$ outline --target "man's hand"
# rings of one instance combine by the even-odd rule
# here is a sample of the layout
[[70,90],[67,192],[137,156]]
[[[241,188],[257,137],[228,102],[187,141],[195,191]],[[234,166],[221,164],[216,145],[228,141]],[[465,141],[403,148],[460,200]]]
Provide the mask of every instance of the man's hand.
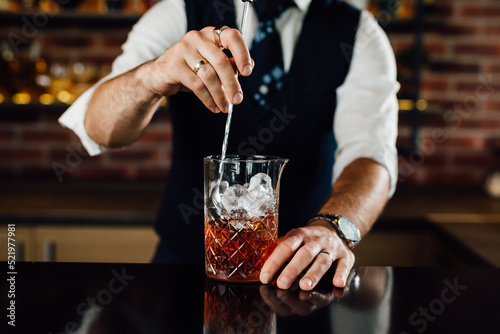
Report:
[[[219,46],[215,44],[213,33],[214,27],[207,27],[199,31],[190,31],[178,42],[156,59],[147,62],[100,85],[91,97],[85,117],[85,128],[90,138],[101,145],[108,147],[122,147],[137,141],[149,123],[164,96],[170,96],[180,91],[191,91],[213,112],[228,112],[229,102],[239,104],[243,98],[241,88],[235,74],[235,66],[244,77],[251,74],[254,64],[243,38],[238,30],[229,28],[222,31],[220,37],[223,47],[231,51],[233,58],[229,59]],[[192,70],[202,59],[209,62],[201,67],[196,74]]]
[[284,237],[263,266],[260,277],[262,283],[267,284],[271,282],[273,278],[289,259],[290,261],[284,268],[277,279],[277,286],[282,289],[288,289],[292,283],[306,267],[311,266],[304,276],[300,280],[300,288],[307,291],[313,289],[336,260],[337,264],[333,281],[333,285],[340,288],[345,286],[350,271],[354,264],[354,255],[352,252],[337,234],[334,228],[324,221],[314,221],[309,226],[292,230]]
[[[306,267],[311,266],[299,282],[301,290],[310,290],[314,288],[324,274],[333,264],[336,266],[333,281],[334,286],[342,288],[346,285],[349,273],[354,264],[355,257],[353,253],[338,235],[334,228],[330,223],[317,219],[305,227],[292,230],[284,237],[263,266],[260,277],[261,282],[266,284],[272,281],[275,276],[288,260],[291,260],[284,268],[277,279],[277,287],[284,289],[288,289],[292,283]],[[388,198],[390,179],[386,168],[369,158],[358,158],[347,166],[337,180],[328,199],[319,212],[328,212],[350,217],[355,217],[357,226],[360,231],[362,237],[367,233],[380,214]]]
[[[169,96],[181,91],[191,91],[202,101],[207,108],[213,112],[228,111],[229,103],[237,104],[241,103],[243,96],[242,90],[235,74],[234,65],[241,75],[246,76],[251,74],[253,67],[253,61],[250,56],[249,51],[242,36],[238,30],[230,28],[223,30],[220,34],[220,38],[223,48],[230,50],[234,58],[229,59],[221,49],[214,41],[213,31],[215,27],[207,27],[199,31],[190,31],[177,43],[170,48],[162,55],[145,67],[141,77],[146,87],[155,94],[163,96]],[[196,75],[192,70],[202,59],[209,62],[200,68]]]

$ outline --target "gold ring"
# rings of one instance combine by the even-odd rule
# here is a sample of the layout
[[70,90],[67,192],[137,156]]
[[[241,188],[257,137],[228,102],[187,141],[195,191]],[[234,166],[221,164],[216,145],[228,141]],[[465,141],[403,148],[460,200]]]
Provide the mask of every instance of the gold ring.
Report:
[[193,71],[196,75],[200,69],[204,66],[209,63],[206,59],[203,59],[201,60],[194,66]]
[[225,25],[222,25],[215,27],[213,31],[214,39],[214,43],[219,47],[224,49],[224,47],[222,44],[220,36],[222,31],[229,28],[229,27]]

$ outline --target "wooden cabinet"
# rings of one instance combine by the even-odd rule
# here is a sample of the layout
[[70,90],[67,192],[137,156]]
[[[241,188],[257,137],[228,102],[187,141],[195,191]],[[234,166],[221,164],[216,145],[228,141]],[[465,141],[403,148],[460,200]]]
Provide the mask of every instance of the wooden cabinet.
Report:
[[[18,260],[27,261],[83,262],[103,262],[146,263],[150,262],[159,239],[152,227],[120,226],[103,227],[99,226],[52,226],[48,225],[38,226],[34,225],[26,226],[16,224],[16,256]],[[7,247],[7,234],[3,232],[0,236],[0,245]],[[7,260],[7,252],[1,252],[0,260]]]
[[[378,229],[377,226],[364,238],[354,251],[356,258],[356,265],[363,266],[417,266],[440,267],[490,267],[500,264],[500,258],[496,241],[495,236],[500,235],[500,228],[491,223],[481,224],[473,223],[469,224],[465,223],[454,224],[453,228],[448,226],[452,224],[443,224],[439,226],[435,223],[422,221],[418,226],[408,227],[403,224],[399,227],[393,227],[389,229]],[[468,229],[475,231],[478,242],[471,243],[472,232],[465,233],[458,235],[458,231]]]
[[389,231],[379,231],[375,230],[370,232],[354,250],[356,265],[365,266],[428,266],[432,260],[432,236],[427,230],[413,231],[403,231],[399,230]]

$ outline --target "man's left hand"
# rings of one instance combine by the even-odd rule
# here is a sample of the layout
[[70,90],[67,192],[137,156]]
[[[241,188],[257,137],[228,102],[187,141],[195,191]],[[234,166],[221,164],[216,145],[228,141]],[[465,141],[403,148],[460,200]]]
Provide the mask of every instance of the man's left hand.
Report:
[[333,227],[326,222],[320,221],[315,221],[308,226],[291,230],[280,242],[271,255],[265,263],[261,271],[260,279],[262,283],[267,284],[271,282],[273,278],[289,259],[290,261],[284,268],[277,279],[277,286],[282,289],[288,289],[292,283],[302,272],[307,266],[312,265],[300,280],[300,288],[307,291],[313,289],[328,270],[336,261],[336,267],[332,285],[341,288],[345,286],[350,271],[354,264],[355,257],[353,253],[337,234]]

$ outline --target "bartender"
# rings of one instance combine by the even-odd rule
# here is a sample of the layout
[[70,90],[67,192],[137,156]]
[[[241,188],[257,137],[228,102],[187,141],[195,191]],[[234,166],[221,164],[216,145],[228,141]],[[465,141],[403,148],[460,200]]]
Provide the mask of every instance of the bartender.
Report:
[[[255,0],[250,7],[245,37],[240,34],[237,20],[243,11],[242,0],[163,0],[151,8],[132,29],[120,55],[114,62],[111,74],[83,94],[60,118],[60,124],[75,131],[91,156],[125,147],[135,142],[145,130],[163,98],[167,98],[173,130],[173,151],[172,164],[155,227],[161,239],[154,262],[191,263],[203,261],[203,210],[187,215],[180,209],[193,203],[193,197],[203,189],[202,157],[220,152],[227,112],[230,102],[235,105],[227,153],[276,155],[289,158],[290,162],[282,176],[279,230],[284,237],[263,266],[260,278],[264,284],[276,278],[278,288],[286,289],[307,268],[299,286],[304,290],[312,290],[330,266],[335,266],[334,285],[342,288],[354,263],[353,248],[370,229],[395,189],[397,177],[397,155],[395,147],[397,132],[397,82],[394,56],[386,36],[369,12],[358,10],[341,1],[313,0]],[[249,138],[258,138],[265,131],[272,131],[272,140],[249,142]],[[237,78],[234,68],[241,74]]]

